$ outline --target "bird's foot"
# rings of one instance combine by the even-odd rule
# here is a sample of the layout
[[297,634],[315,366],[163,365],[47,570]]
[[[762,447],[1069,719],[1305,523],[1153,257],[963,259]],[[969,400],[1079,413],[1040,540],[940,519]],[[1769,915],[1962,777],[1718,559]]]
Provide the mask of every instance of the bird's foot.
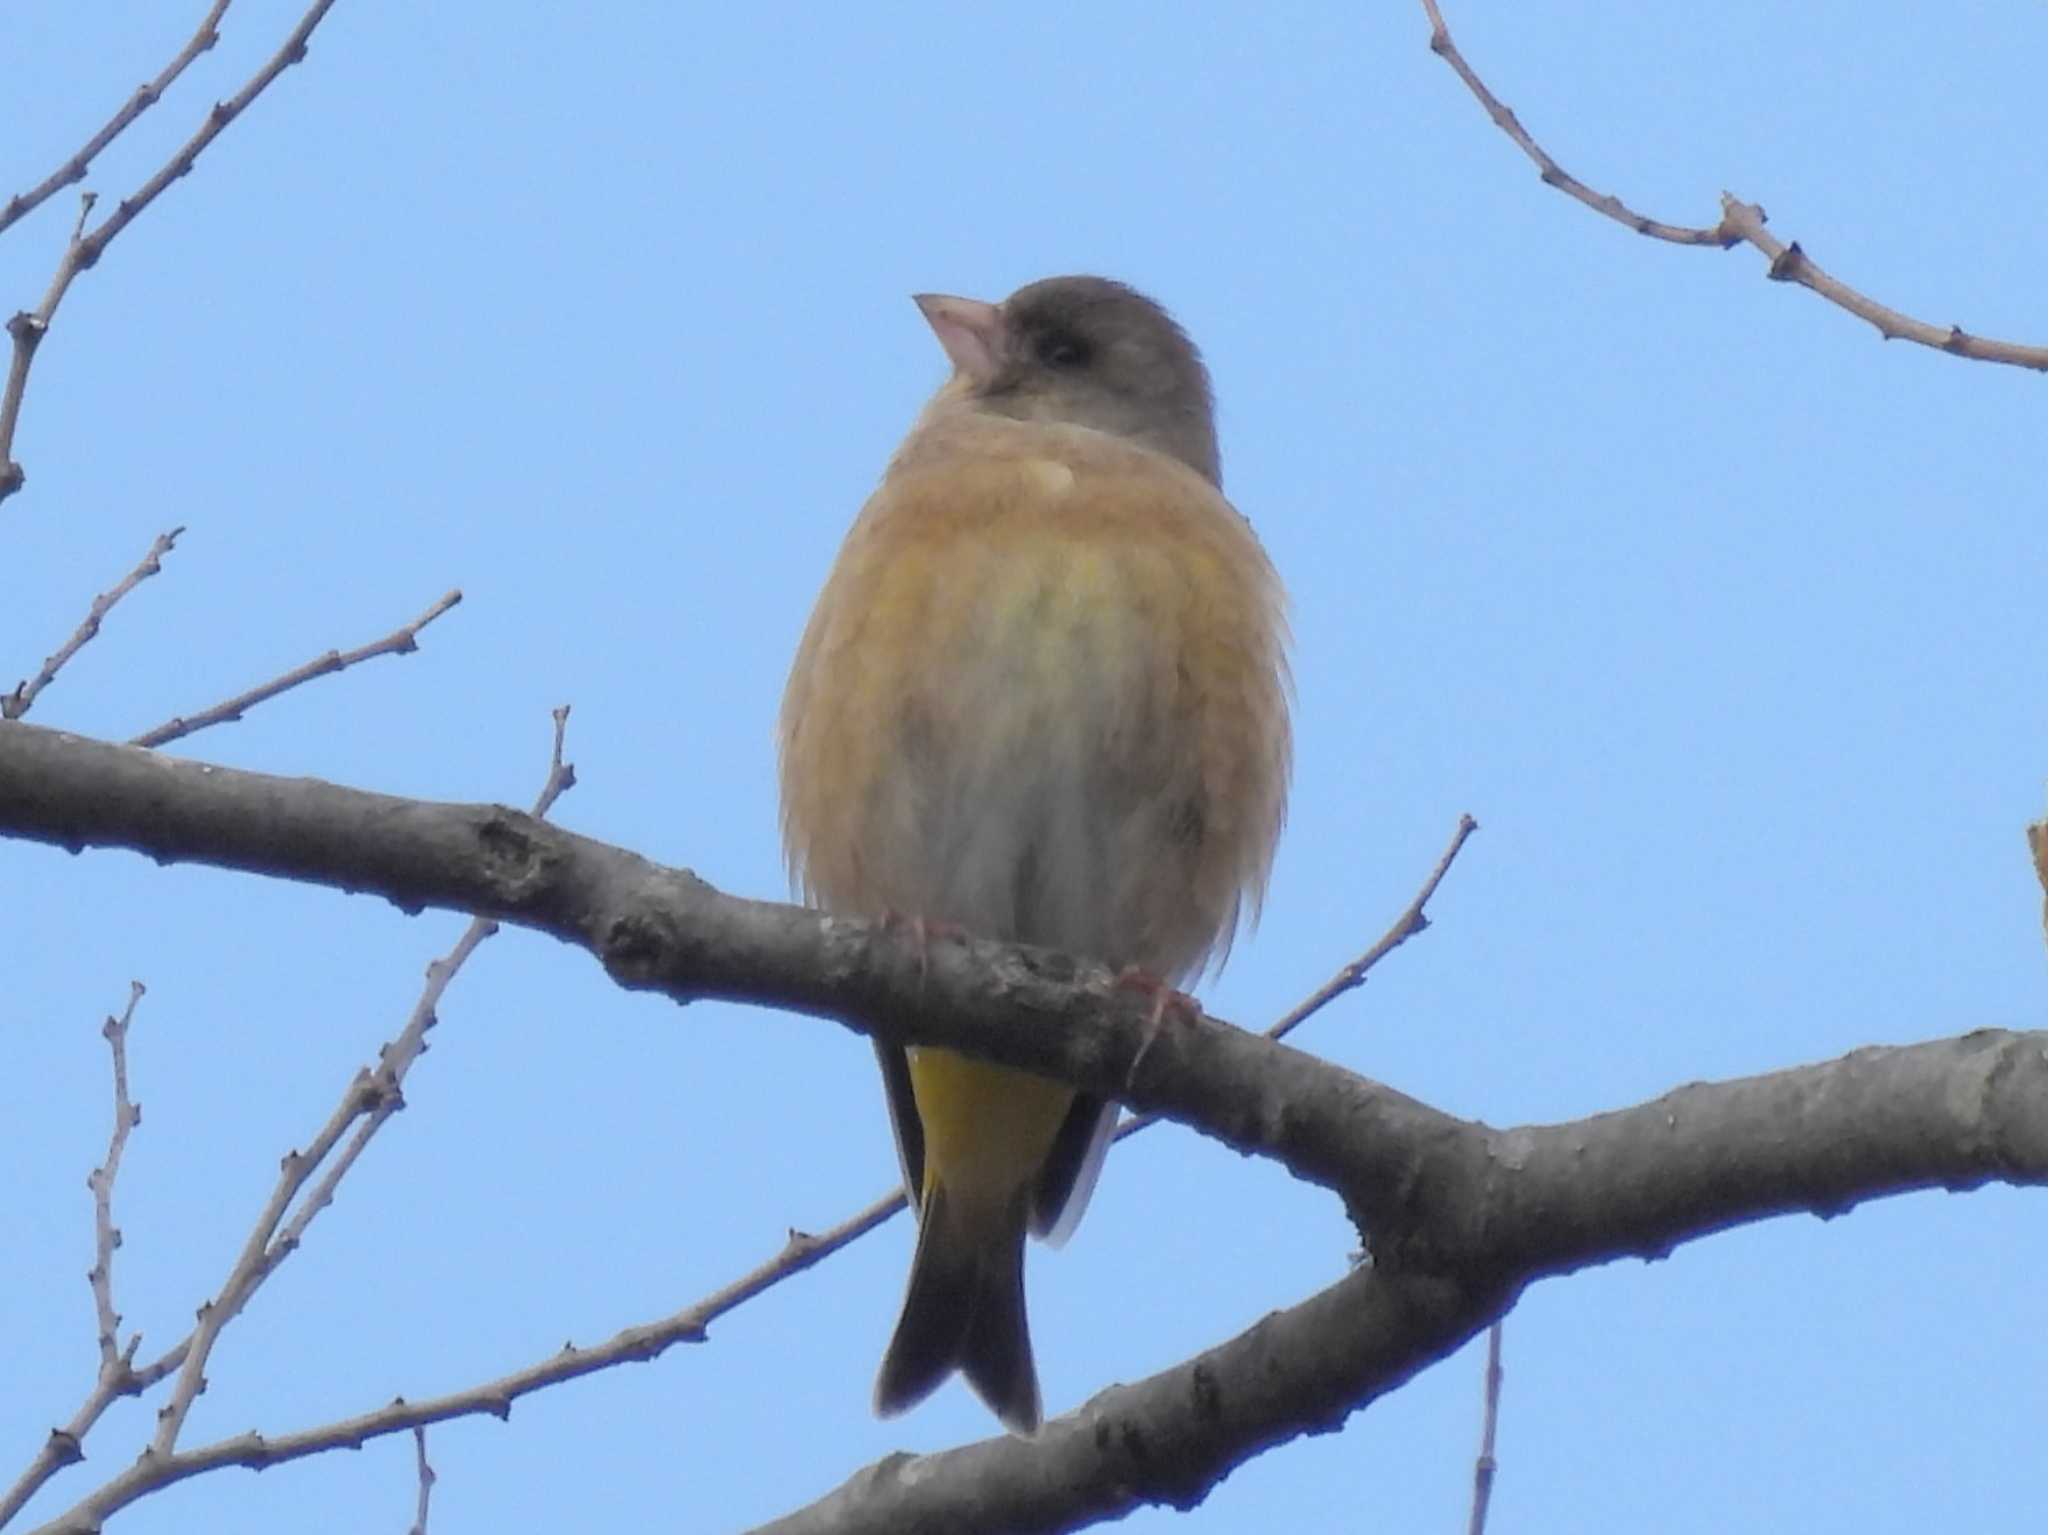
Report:
[[880,924],[885,932],[905,932],[917,958],[920,991],[928,980],[930,947],[934,939],[962,940],[968,936],[966,930],[957,924],[919,916],[907,916],[892,909],[883,913]]
[[1149,995],[1151,999],[1145,1034],[1127,1072],[1126,1085],[1134,1079],[1140,1066],[1160,1034],[1166,1017],[1171,1013],[1186,1024],[1196,1022],[1203,1016],[1201,1006],[1193,997],[1140,967],[1130,966],[1119,972],[1113,984],[1118,990],[1135,990]]

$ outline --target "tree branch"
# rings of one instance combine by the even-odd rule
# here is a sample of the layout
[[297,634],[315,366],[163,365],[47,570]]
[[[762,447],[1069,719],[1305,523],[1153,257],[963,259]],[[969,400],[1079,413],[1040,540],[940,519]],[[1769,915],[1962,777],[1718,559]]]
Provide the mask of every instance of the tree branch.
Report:
[[[1983,1032],[1913,1047],[1863,1050],[1834,1062],[1733,1082],[1687,1087],[1648,1104],[1568,1125],[1499,1132],[1471,1129],[1490,1144],[1484,1187],[1438,1190],[1445,1206],[1476,1198],[1477,1224],[1458,1264],[1424,1269],[1388,1260],[1389,1243],[1375,1243],[1376,1262],[1299,1305],[1268,1317],[1227,1344],[1134,1385],[1111,1388],[1029,1440],[1005,1436],[934,1455],[893,1455],[864,1469],[819,1502],[761,1528],[776,1535],[853,1535],[995,1527],[1010,1532],[1069,1530],[1152,1504],[1191,1508],[1244,1460],[1304,1433],[1328,1432],[1506,1314],[1528,1281],[1620,1256],[1655,1256],[1738,1222],[1802,1208],[1825,1216],[1899,1187],[1981,1182],[1949,1161],[1956,1153],[2015,1182],[2048,1183],[2048,1033]],[[1479,1471],[1490,1478],[1491,1425]]]
[[329,651],[284,674],[192,716],[177,716],[131,739],[130,745],[154,748],[219,724],[239,721],[248,709],[317,678],[337,673],[369,659],[388,654],[405,655],[417,651],[417,634],[463,599],[460,589],[452,589],[414,620],[382,638],[348,652]]
[[41,183],[27,192],[13,195],[0,210],[0,234],[65,186],[83,180],[93,160],[149,108],[155,105],[178,76],[201,54],[218,43],[218,26],[231,0],[216,0],[189,41],[153,80],[139,87],[99,131]]
[[304,59],[309,38],[335,0],[315,0],[277,51],[229,101],[216,101],[197,130],[148,181],[121,202],[97,227],[88,232],[83,227],[93,199],[89,193],[80,220],[37,310],[16,312],[5,326],[13,344],[7,380],[0,390],[0,503],[24,486],[26,474],[11,455],[32,361],[73,279],[96,264],[109,244],[174,181],[189,173],[202,152],[288,67]]
[[1787,246],[1766,231],[1764,209],[1724,191],[1721,197],[1722,219],[1714,226],[1678,226],[1645,217],[1613,195],[1595,192],[1563,168],[1526,130],[1515,113],[1496,97],[1455,46],[1436,0],[1421,0],[1431,27],[1430,48],[1454,70],[1492,120],[1537,167],[1543,182],[1639,234],[1669,243],[1725,249],[1747,242],[1767,258],[1769,279],[1795,283],[1873,325],[1885,340],[1906,340],[1960,357],[2048,372],[2048,348],[1979,337],[1952,325],[1944,327],[1917,320],[1861,294],[1813,263],[1796,241]]
[[[1246,1456],[1297,1433],[1328,1427],[1500,1316],[1528,1281],[1623,1256],[1648,1257],[1734,1224],[1788,1211],[1838,1214],[1862,1200],[1916,1188],[2048,1183],[2048,1034],[1988,1031],[1911,1047],[1862,1049],[1838,1061],[1729,1083],[1686,1086],[1651,1103],[1565,1125],[1499,1131],[1458,1120],[1303,1053],[1207,1018],[1175,1019],[1154,1035],[1147,1010],[1102,967],[1057,954],[974,939],[935,942],[923,956],[877,924],[721,895],[694,877],[500,807],[432,804],[191,763],[16,723],[0,727],[0,831],[77,848],[107,845],[380,894],[404,907],[451,906],[531,927],[590,950],[625,987],[789,1007],[902,1043],[940,1045],[1056,1077],[1170,1116],[1339,1192],[1366,1234],[1373,1266],[1199,1359],[1099,1398],[1034,1441],[1007,1440],[868,1471],[844,1497],[885,1510],[872,1527],[905,1529],[999,1506],[1004,1528],[1071,1524],[1077,1507],[1111,1514],[1138,1501],[1189,1503]],[[251,1436],[153,1458],[150,1477],[177,1479],[220,1463],[265,1464],[460,1414],[507,1408],[513,1394],[698,1336],[690,1312],[592,1351],[568,1351],[503,1384],[281,1437]]]
[[[127,1094],[125,1038],[141,986],[135,982],[128,1009],[119,1019],[108,1018],[105,1031],[113,1051],[116,1101],[115,1129],[106,1163],[92,1175],[98,1259],[90,1277],[100,1326],[101,1368],[93,1390],[67,1426],[53,1431],[29,1467],[0,1501],[0,1527],[57,1471],[83,1458],[83,1440],[116,1396],[139,1394],[174,1372],[178,1375],[169,1402],[158,1412],[155,1438],[136,1463],[53,1522],[55,1529],[96,1529],[108,1514],[168,1483],[207,1468],[207,1450],[191,1456],[174,1453],[178,1435],[197,1396],[205,1391],[204,1368],[216,1338],[303,1240],[306,1232],[375,1134],[404,1104],[404,1080],[425,1049],[441,995],[473,952],[498,930],[496,923],[476,918],[448,954],[428,965],[425,986],[402,1031],[381,1048],[377,1068],[357,1072],[328,1120],[303,1152],[295,1149],[282,1159],[277,1186],[217,1295],[200,1307],[197,1327],[142,1371],[132,1365],[141,1337],[133,1334],[125,1350],[113,1355],[110,1340],[119,1320],[111,1304],[111,1254],[120,1237],[111,1222],[111,1190],[128,1130],[141,1116]],[[543,818],[576,780],[574,767],[563,758],[568,706],[555,708],[549,769],[531,814]],[[424,1521],[426,1488],[432,1481],[421,1442],[421,1517]],[[293,1203],[324,1165],[325,1171],[293,1211]]]
[[140,1106],[129,1097],[126,1044],[135,1009],[146,990],[141,982],[131,981],[130,998],[120,1017],[107,1016],[101,1031],[110,1046],[114,1102],[113,1124],[106,1158],[87,1178],[94,1205],[95,1264],[87,1275],[96,1313],[99,1370],[86,1402],[65,1426],[52,1429],[38,1453],[0,1500],[0,1527],[4,1527],[48,1480],[62,1469],[83,1459],[83,1438],[116,1397],[140,1390],[134,1360],[141,1334],[132,1334],[125,1350],[117,1344],[121,1316],[115,1308],[112,1285],[113,1255],[122,1238],[113,1220],[112,1197],[128,1135],[141,1121]]
[[427,1535],[429,1509],[432,1489],[438,1477],[427,1459],[426,1435],[424,1427],[416,1427],[413,1431],[416,1455],[416,1474],[418,1487],[415,1520],[408,1535]]
[[36,677],[20,682],[10,694],[0,695],[0,721],[23,717],[42,691],[77,652],[98,634],[102,622],[115,605],[142,581],[160,572],[162,555],[169,553],[185,530],[181,525],[157,536],[141,561],[114,588],[96,597],[87,614],[70,638],[44,662]]
[[1497,1468],[1496,1441],[1499,1403],[1503,1381],[1502,1350],[1504,1323],[1497,1318],[1488,1329],[1487,1357],[1483,1387],[1481,1447],[1474,1466],[1474,1489],[1468,1524],[1468,1535],[1484,1535]]
[[112,1197],[129,1133],[141,1122],[141,1108],[129,1096],[127,1039],[135,1008],[146,991],[141,982],[132,980],[129,1000],[120,1017],[107,1016],[101,1031],[110,1048],[114,1097],[114,1114],[107,1155],[87,1179],[94,1203],[95,1263],[88,1277],[95,1304],[101,1375],[118,1380],[129,1372],[139,1335],[124,1352],[117,1341],[121,1317],[115,1307],[112,1286],[113,1254],[121,1244],[121,1234],[113,1219]]
[[[203,1304],[169,1401],[158,1413],[156,1432],[142,1464],[160,1463],[173,1453],[187,1415],[206,1385],[204,1372],[216,1340],[273,1272],[299,1246],[310,1223],[331,1202],[339,1184],[383,1125],[404,1106],[404,1078],[425,1049],[425,1034],[434,1025],[439,997],[470,954],[497,931],[495,922],[475,918],[448,956],[428,966],[427,984],[403,1031],[381,1050],[377,1069],[360,1071],[307,1151],[286,1154],[271,1198],[252,1229],[237,1260],[215,1296]],[[574,770],[562,757],[568,709],[554,711],[554,735],[549,772],[532,813],[537,822],[574,780]],[[287,1224],[286,1217],[310,1183],[310,1189]]]
[[1389,1393],[1462,1345],[1513,1299],[1496,1290],[1469,1291],[1448,1278],[1389,1276],[1368,1266],[1195,1359],[1131,1385],[1113,1386],[1027,1440],[1005,1435],[933,1455],[894,1455],[867,1467],[822,1500],[758,1529],[757,1535],[929,1535],[966,1529],[1061,1531],[1123,1516],[1144,1505],[1192,1508],[1239,1463],[1304,1433],[1335,1431],[1353,1411]]
[[[687,1001],[710,997],[792,1009],[899,1043],[942,1046],[1058,1078],[1188,1124],[1244,1153],[1267,1156],[1343,1196],[1382,1261],[1433,1269],[1483,1261],[1544,1273],[1610,1256],[1661,1252],[1669,1190],[1688,1179],[1704,1218],[1733,1221],[1788,1208],[1835,1209],[1874,1193],[2003,1177],[2032,1182],[2048,1169],[2048,1115],[2024,1118],[2039,1073],[1998,1074],[1980,1096],[1928,1100],[1923,1089],[1952,1066],[1911,1050],[1863,1050],[1838,1063],[1820,1099],[1797,1071],[1709,1090],[1684,1088],[1647,1110],[1593,1118],[1568,1129],[1497,1132],[1453,1118],[1302,1052],[1205,1017],[1148,1028],[1148,1010],[1101,966],[1055,953],[972,938],[938,941],[922,952],[869,922],[726,896],[693,876],[502,807],[435,804],[167,758],[17,722],[0,729],[0,832],[73,847],[123,845],[164,861],[191,860],[385,896],[406,910],[447,906],[542,931],[592,952],[619,984]],[[1705,1114],[1730,1142],[1694,1166],[1645,1155]],[[1872,1157],[1894,1174],[1868,1184]]]
[[[810,1268],[905,1208],[900,1188],[828,1230],[815,1234],[792,1230],[780,1251],[745,1275],[674,1315],[625,1329],[602,1344],[581,1348],[572,1346],[505,1376],[438,1398],[409,1402],[402,1398],[367,1414],[279,1439],[245,1435],[233,1442],[238,1458],[220,1459],[226,1449],[216,1446],[152,1462],[155,1475],[181,1479],[233,1463],[257,1467],[405,1430],[421,1436],[427,1423],[483,1414],[505,1416],[517,1399],[563,1381],[629,1363],[650,1361],[678,1342],[704,1342],[712,1323],[788,1278]],[[1274,1039],[1297,1027],[1339,995],[1362,984],[1368,973],[1397,947],[1428,926],[1424,909],[1477,824],[1462,815],[1447,846],[1415,895],[1380,939],[1266,1031]],[[143,1496],[161,1484],[134,1470],[95,1494],[90,1513],[101,1518],[121,1501]],[[448,961],[429,968],[430,986],[413,1018],[431,1018],[440,971],[457,963],[476,932],[494,927],[479,920]],[[346,1155],[301,1207],[299,1222],[309,1218],[325,1203],[323,1191],[346,1167]],[[416,1034],[411,1024],[396,1046],[386,1048],[384,1063],[402,1070],[412,1054],[401,1047]],[[1127,1119],[1116,1132],[1119,1140],[1160,1122],[1156,1114]],[[281,1254],[296,1245],[296,1220],[271,1246]],[[561,730],[565,711],[557,711],[556,775],[574,776],[561,762]],[[534,813],[543,815],[554,797],[545,789]],[[432,1475],[422,1480],[422,1510]],[[177,1350],[180,1364],[189,1341]]]
[[[1489,1207],[1479,1220],[1508,1234],[1496,1253],[1475,1248],[1457,1271],[1426,1272],[1376,1262],[1200,1356],[1133,1385],[1113,1387],[1028,1440],[1006,1436],[927,1457],[893,1456],[862,1471],[822,1501],[766,1528],[784,1535],[808,1531],[1066,1530],[1152,1503],[1189,1508],[1247,1458],[1304,1433],[1329,1431],[1504,1315],[1527,1280],[1620,1256],[1654,1256],[1741,1220],[1803,1207],[1832,1215],[1862,1197],[1951,1180],[1944,1152],[1917,1166],[1926,1146],[1911,1136],[1873,1157],[1856,1132],[1880,1097],[1898,1124],[1960,1117],[1979,1164],[2014,1182],[2048,1183],[2048,1033],[1984,1032],[1920,1046],[1859,1051],[1843,1060],[1742,1081],[1689,1087],[1645,1105],[1569,1125],[1480,1134],[1493,1143]],[[448,1396],[391,1404],[295,1434],[246,1434],[166,1456],[147,1455],[34,1535],[83,1531],[153,1490],[230,1464],[259,1469],[457,1417],[508,1414],[519,1396],[629,1361],[650,1361],[680,1341],[702,1341],[708,1320],[737,1302],[762,1271],[668,1319],[627,1329],[596,1348],[569,1347],[513,1374]],[[1617,1188],[1618,1232],[1600,1233],[1576,1216],[1558,1241],[1540,1233],[1563,1205],[1590,1211]],[[1775,1136],[1778,1142],[1746,1160],[1730,1152]]]
[[[866,922],[725,896],[694,877],[502,807],[432,804],[173,759],[15,722],[0,732],[0,830],[68,847],[127,846],[164,861],[194,861],[383,895],[405,910],[442,906],[527,926],[589,950],[623,987],[660,991],[684,1003],[704,996],[788,1007],[905,1043],[945,1045],[1088,1086],[1140,1109],[1159,1108],[1248,1152],[1276,1156],[1302,1175],[1377,1206],[1407,1136],[1449,1131],[1457,1122],[1282,1045],[1203,1018],[1151,1031],[1144,1001],[1114,986],[1107,968],[1046,951],[971,939],[912,946]],[[1359,1113],[1391,1134],[1355,1145],[1347,1138]]]

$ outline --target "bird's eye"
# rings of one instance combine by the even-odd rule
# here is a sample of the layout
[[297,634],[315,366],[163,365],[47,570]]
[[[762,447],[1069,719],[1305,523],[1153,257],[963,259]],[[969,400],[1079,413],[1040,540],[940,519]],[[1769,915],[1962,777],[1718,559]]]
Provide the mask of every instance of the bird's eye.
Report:
[[1082,338],[1066,332],[1052,332],[1040,338],[1035,349],[1038,360],[1046,366],[1057,369],[1071,369],[1084,366],[1092,357],[1092,350]]

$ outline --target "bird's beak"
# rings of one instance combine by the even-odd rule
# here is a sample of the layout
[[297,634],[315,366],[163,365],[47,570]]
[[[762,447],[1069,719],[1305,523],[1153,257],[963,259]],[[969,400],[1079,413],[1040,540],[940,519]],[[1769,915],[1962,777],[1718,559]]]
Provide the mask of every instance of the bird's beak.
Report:
[[991,383],[1001,366],[1007,333],[1004,317],[998,305],[954,296],[919,293],[914,299],[957,372],[981,387]]

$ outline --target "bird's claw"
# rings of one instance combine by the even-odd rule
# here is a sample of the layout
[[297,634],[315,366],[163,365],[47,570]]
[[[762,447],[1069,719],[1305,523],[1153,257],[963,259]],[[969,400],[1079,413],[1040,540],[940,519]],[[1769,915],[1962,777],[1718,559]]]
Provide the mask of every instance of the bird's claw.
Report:
[[1141,991],[1151,996],[1145,1034],[1126,1074],[1127,1085],[1134,1080],[1142,1063],[1162,1031],[1164,1021],[1169,1012],[1189,1024],[1202,1018],[1201,1005],[1190,995],[1172,986],[1157,976],[1133,965],[1119,972],[1113,984],[1117,989]]

